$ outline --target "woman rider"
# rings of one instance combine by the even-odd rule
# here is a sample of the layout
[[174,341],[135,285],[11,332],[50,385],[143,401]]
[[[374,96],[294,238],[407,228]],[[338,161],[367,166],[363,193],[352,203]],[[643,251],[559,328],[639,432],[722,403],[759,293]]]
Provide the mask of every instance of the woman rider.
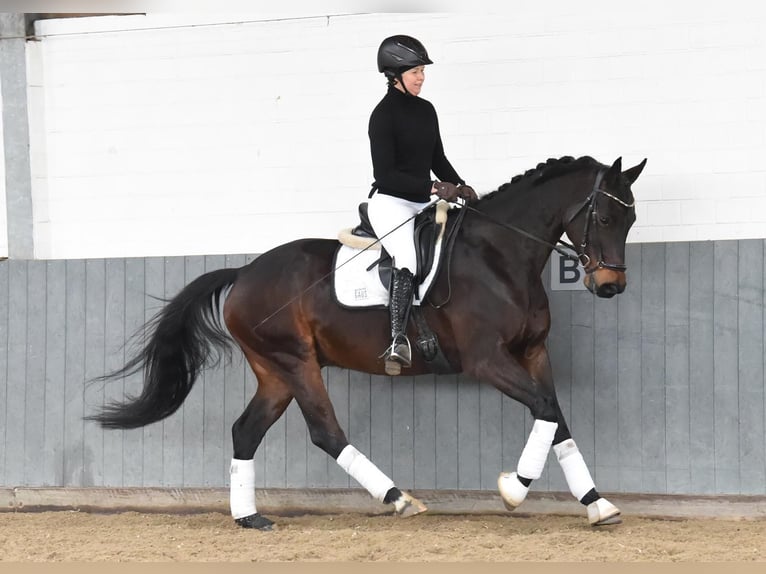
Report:
[[[388,91],[370,115],[369,134],[374,177],[373,192],[368,208],[369,221],[393,261],[390,300],[390,309],[392,344],[384,353],[387,374],[399,374],[401,367],[411,365],[411,348],[405,333],[408,314],[413,297],[413,273],[416,269],[416,255],[414,243],[414,215],[428,204],[433,194],[452,203],[459,197],[468,200],[476,199],[475,191],[462,180],[444,154],[436,111],[431,103],[419,97],[424,79],[425,66],[432,63],[423,44],[411,36],[397,35],[384,39],[379,48],[377,57],[378,69],[388,80]],[[431,180],[432,171],[439,180]]]

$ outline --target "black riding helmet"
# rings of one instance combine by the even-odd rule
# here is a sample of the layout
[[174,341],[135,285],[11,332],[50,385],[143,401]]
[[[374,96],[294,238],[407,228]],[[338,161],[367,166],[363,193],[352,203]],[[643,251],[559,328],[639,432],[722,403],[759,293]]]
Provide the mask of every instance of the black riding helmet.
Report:
[[384,39],[379,48],[377,58],[378,70],[390,79],[395,78],[408,69],[418,66],[432,64],[432,60],[428,56],[427,52],[423,44],[415,38],[404,35],[396,35]]

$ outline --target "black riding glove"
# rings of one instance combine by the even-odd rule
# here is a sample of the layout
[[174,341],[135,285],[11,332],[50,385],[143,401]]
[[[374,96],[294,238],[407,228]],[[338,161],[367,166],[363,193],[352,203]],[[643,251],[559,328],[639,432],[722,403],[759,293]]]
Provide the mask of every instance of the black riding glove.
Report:
[[455,184],[448,182],[435,182],[434,187],[437,196],[442,199],[449,202],[454,203],[456,200],[459,194],[457,186]]
[[475,191],[471,186],[465,185],[460,185],[457,189],[458,195],[467,202],[470,202],[478,200],[478,197]]

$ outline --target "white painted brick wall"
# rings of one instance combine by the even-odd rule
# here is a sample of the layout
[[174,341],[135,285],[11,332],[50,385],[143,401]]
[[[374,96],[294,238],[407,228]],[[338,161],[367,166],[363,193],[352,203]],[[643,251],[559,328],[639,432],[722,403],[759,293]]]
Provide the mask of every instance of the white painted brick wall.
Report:
[[423,96],[437,106],[447,154],[462,176],[484,193],[549,157],[591,155],[607,164],[622,155],[627,168],[648,156],[648,166],[636,185],[639,218],[628,240],[638,242],[731,239],[766,236],[766,18],[759,2],[644,2],[618,8],[603,0],[590,0],[588,9],[567,0],[515,6],[507,13],[369,14],[224,24],[254,16],[156,15],[43,21],[37,26],[43,42],[29,44],[36,256],[43,258],[103,257],[258,252],[302,236],[334,237],[339,228],[355,224],[357,203],[365,199],[372,178],[367,135],[368,115],[386,89],[374,66],[377,44],[387,35],[406,32],[423,40],[436,64],[428,68]]

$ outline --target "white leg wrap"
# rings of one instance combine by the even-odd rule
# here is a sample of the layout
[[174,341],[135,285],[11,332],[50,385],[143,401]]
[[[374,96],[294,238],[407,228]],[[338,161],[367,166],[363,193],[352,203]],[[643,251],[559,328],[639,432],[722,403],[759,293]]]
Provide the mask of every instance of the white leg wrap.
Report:
[[575,498],[579,500],[592,489],[596,487],[581,453],[572,438],[553,446],[553,448],[562,469],[571,492]]
[[540,478],[543,470],[558,426],[556,422],[549,422],[536,419],[529,437],[518,462],[517,471],[520,476],[534,480]]
[[255,491],[255,469],[254,460],[244,460],[232,459],[230,470],[230,505],[232,517],[236,519],[242,518],[256,514]]
[[383,473],[363,454],[351,445],[347,445],[340,454],[336,460],[339,465],[343,469],[372,495],[372,496],[383,503],[386,493],[395,486],[393,481]]

